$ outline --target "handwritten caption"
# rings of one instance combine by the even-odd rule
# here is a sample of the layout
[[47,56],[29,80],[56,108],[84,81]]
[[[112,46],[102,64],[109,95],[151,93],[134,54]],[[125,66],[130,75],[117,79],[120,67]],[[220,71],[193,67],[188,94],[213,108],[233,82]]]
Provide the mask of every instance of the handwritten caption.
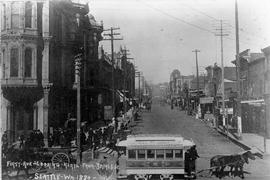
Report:
[[43,174],[35,173],[35,175],[34,179],[37,180],[63,180],[61,179],[68,180],[96,180],[97,178],[98,177],[94,177],[87,175],[78,175],[62,174],[59,173],[55,174]]
[[100,169],[107,170],[116,170],[118,167],[114,164],[102,164],[97,162],[95,163],[90,164],[88,163],[83,163],[80,165],[68,163],[49,163],[37,161],[31,162],[25,162],[27,161],[19,162],[7,161],[7,167],[11,167],[15,169],[15,168],[19,168],[23,167],[24,168],[39,167],[51,169],[60,169],[58,168],[65,169],[69,169],[73,170],[81,168],[89,170],[91,169],[100,170]]

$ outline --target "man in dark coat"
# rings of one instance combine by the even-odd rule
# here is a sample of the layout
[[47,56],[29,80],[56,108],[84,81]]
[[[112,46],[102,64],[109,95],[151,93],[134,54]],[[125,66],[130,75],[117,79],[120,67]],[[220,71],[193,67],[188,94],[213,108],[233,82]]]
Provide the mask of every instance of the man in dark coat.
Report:
[[198,157],[199,159],[199,156],[196,149],[196,145],[195,145],[191,147],[189,151],[190,155],[190,165],[191,171],[195,171],[195,161]]
[[190,150],[189,148],[185,153],[185,161],[184,159],[185,167],[185,171],[189,177],[191,174],[190,161],[191,161]]

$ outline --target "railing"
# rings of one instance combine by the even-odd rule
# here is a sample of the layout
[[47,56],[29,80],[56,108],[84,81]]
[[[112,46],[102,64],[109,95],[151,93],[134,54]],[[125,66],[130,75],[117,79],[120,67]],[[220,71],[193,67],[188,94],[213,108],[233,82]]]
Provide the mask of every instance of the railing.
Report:
[[4,78],[6,79],[1,79],[1,83],[2,87],[9,87],[20,86],[31,87],[36,86],[38,85],[37,78]]

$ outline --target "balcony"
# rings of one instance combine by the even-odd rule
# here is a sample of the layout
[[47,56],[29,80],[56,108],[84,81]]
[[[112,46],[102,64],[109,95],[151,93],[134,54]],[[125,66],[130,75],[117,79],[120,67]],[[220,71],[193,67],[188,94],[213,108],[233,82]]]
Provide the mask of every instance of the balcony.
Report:
[[35,78],[4,78],[6,79],[1,79],[1,87],[37,87],[38,85],[37,79]]

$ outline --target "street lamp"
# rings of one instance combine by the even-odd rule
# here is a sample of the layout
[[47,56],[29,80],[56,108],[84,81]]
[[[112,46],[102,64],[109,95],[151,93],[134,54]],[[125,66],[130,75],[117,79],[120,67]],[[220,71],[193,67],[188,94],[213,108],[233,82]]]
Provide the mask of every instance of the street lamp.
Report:
[[77,90],[77,147],[78,145],[77,152],[77,164],[81,164],[81,142],[80,138],[81,130],[81,110],[80,112],[81,108],[80,99],[81,99],[80,90],[81,89],[80,84],[80,74],[81,70],[82,58],[83,54],[81,53],[80,53],[75,56],[75,83]]

